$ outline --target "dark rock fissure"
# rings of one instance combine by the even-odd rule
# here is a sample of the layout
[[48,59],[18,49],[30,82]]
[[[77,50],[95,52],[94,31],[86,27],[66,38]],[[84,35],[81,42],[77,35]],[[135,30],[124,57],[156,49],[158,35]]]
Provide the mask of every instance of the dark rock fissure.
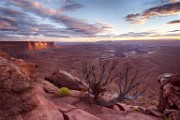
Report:
[[64,113],[62,113],[63,115],[64,120],[70,120],[68,116]]

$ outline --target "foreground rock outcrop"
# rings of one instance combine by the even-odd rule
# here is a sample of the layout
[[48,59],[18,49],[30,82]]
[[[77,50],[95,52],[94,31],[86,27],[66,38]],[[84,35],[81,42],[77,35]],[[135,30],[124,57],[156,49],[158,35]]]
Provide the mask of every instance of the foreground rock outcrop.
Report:
[[[86,88],[86,85],[82,84],[81,82],[71,81],[77,79],[63,71],[58,72],[52,75],[49,79],[56,80],[70,80],[70,83],[66,84],[59,84],[62,86],[68,87],[76,90],[71,90],[72,96],[62,97],[57,96],[58,88],[52,84],[47,81],[40,79],[31,77],[32,72],[28,72],[36,68],[35,64],[26,63],[25,61],[16,59],[0,57],[0,116],[0,120],[111,120],[132,120],[136,119],[143,120],[158,120],[158,118],[140,112],[132,111],[125,111],[120,104],[110,108],[99,106],[93,103],[93,99],[89,95],[87,92],[82,93],[80,90]],[[22,68],[25,67],[26,69]]]
[[[0,109],[0,119],[5,120],[62,120],[64,119],[62,114],[61,113],[57,108],[55,104],[44,97],[45,92],[43,90],[35,81],[35,80],[29,77],[29,75],[25,74],[19,65],[15,61],[11,59],[9,60],[2,57],[0,57]],[[23,62],[25,67],[25,65],[29,66],[29,63],[25,64],[24,60]]]
[[162,112],[165,116],[169,117],[170,120],[180,120],[180,76],[179,74],[175,75],[169,73],[165,73],[167,74],[164,74],[158,77],[158,79],[161,85],[160,90],[160,96],[158,108],[160,112]]
[[9,65],[5,64],[4,65],[1,61],[0,66],[1,66],[0,69],[0,102],[1,108],[0,116],[2,116],[6,119],[16,118],[19,114],[30,111],[36,106],[36,99],[35,99],[32,97],[34,93],[32,92],[33,80],[29,78],[24,76],[17,71],[16,70],[16,69]]

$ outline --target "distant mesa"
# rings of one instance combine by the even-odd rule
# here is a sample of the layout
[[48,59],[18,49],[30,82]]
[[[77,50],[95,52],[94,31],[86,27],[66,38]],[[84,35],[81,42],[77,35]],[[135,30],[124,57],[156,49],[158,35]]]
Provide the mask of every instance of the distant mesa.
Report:
[[49,48],[58,48],[60,47],[53,42],[28,42],[28,49],[31,50],[41,50]]
[[55,42],[51,42],[35,41],[0,41],[0,50],[4,51],[10,55],[11,56],[17,58],[23,58],[28,55],[24,55],[26,54],[26,51],[41,50],[49,49],[50,47],[50,49],[53,48],[58,48],[61,46],[56,45]]

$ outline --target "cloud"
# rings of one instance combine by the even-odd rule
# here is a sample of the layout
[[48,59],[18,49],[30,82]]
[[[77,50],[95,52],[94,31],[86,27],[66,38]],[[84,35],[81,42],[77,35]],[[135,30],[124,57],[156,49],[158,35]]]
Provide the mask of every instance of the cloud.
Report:
[[168,31],[162,32],[164,33],[154,30],[148,30],[150,31],[140,32],[130,32],[123,34],[121,34],[115,37],[121,38],[125,38],[127,39],[128,37],[128,41],[130,39],[139,39],[143,40],[152,39],[168,39],[166,38],[174,39],[178,39],[180,32],[180,30],[176,30]]
[[[94,24],[90,24],[86,22],[87,21],[81,19],[77,19],[73,17],[68,16],[63,14],[62,11],[53,9],[48,7],[47,7],[41,3],[29,0],[7,0],[7,2],[14,6],[19,7],[24,10],[24,11],[33,13],[43,18],[47,18],[57,23],[58,24],[62,25],[62,24],[66,26],[66,31],[67,31],[74,34],[72,35],[93,35],[102,33],[106,31],[111,28],[112,28],[110,25],[104,24],[103,23],[99,24],[98,23]],[[71,0],[66,0],[64,1],[68,4],[73,4],[75,3]]]
[[16,29],[7,22],[1,21],[0,22],[0,30],[7,31],[11,30],[15,30]]
[[60,9],[63,11],[75,11],[75,10],[85,7],[83,5],[76,3],[69,3],[71,4],[67,4]]
[[180,24],[180,20],[173,20],[175,21],[171,21],[166,24]]
[[60,22],[66,25],[68,30],[73,31],[80,34],[81,35],[95,35],[95,34],[104,32],[113,27],[109,26],[111,25],[106,25],[101,23],[91,24],[86,23],[86,21],[85,20],[77,19],[64,15],[61,15],[57,16],[52,16],[51,19],[52,19],[58,23],[59,22]]
[[14,10],[4,7],[1,7],[0,5],[0,13],[1,13],[7,16],[17,16],[21,17],[25,14],[24,13]]
[[3,31],[16,31],[16,27],[12,24],[14,24],[14,20],[6,18],[0,16],[0,30]]
[[32,12],[40,15],[44,17],[51,15],[55,15],[60,13],[60,11],[53,9],[50,8],[45,6],[41,3],[36,1],[26,0],[7,0],[7,2],[8,2],[12,5],[14,5],[20,7],[25,10],[27,11],[31,11]]
[[162,16],[176,15],[180,14],[180,2],[176,2],[174,3],[170,3],[155,7],[150,8],[142,12],[143,13],[130,14],[125,17],[126,21],[131,22],[136,24],[143,23],[149,19],[153,17]]
[[65,11],[75,11],[76,10],[84,7],[84,5],[78,3],[72,0],[64,0],[65,5],[60,8],[60,10]]
[[98,33],[104,32],[108,29],[113,27],[111,26],[103,23],[89,24],[85,22],[87,21],[77,19],[64,15],[58,14],[60,15],[52,15],[47,17],[57,23],[62,23],[66,25],[66,28],[58,28],[55,26],[48,24],[39,24],[35,21],[33,17],[31,17],[27,14],[24,12],[22,12],[8,8],[2,7],[0,7],[0,34],[1,34],[0,38],[9,38],[14,36],[15,38],[24,36],[28,37],[29,36],[38,36],[40,35],[50,37],[70,37],[74,36],[79,35],[85,36],[94,35]]
[[74,3],[74,1],[72,0],[62,0],[66,3]]
[[32,17],[29,16],[29,15],[19,11],[10,9],[11,8],[0,7],[0,38],[9,38],[15,36],[13,37],[28,36],[36,36],[41,35],[46,36],[57,37],[61,35],[69,35],[70,32],[68,30],[64,29],[57,28],[54,26],[53,25],[41,24],[36,23],[36,21],[34,21]]
[[170,3],[179,2],[180,2],[180,0],[169,0]]
[[149,31],[145,32],[130,32],[123,34],[122,34],[117,37],[138,37],[151,36],[156,34],[156,32],[154,31]]
[[34,23],[32,22],[34,22],[31,17],[27,16],[25,13],[14,10],[8,8],[2,7],[0,7],[0,30],[3,31],[15,31],[13,32],[23,29],[27,29],[28,26],[33,26]]
[[176,32],[180,32],[180,29],[177,30],[167,31],[172,33],[173,31],[173,33]]
[[[126,21],[131,22],[137,24],[142,23],[143,20],[141,20],[143,19],[139,20],[141,16],[138,12],[137,14],[130,14],[125,17]],[[145,18],[145,20],[146,20],[146,19]]]
[[45,0],[46,2],[51,3],[53,1],[51,0]]

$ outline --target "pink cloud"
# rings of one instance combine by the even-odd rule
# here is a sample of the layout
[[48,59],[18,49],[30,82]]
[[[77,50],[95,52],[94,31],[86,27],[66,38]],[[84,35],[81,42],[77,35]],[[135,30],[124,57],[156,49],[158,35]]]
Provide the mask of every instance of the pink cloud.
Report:
[[141,13],[134,14],[130,14],[125,17],[126,21],[127,21],[138,24],[141,23],[143,23],[149,19],[153,17],[163,16],[176,15],[180,14],[180,2],[176,2],[174,3],[170,3],[163,5],[155,7],[150,8],[146,10]]

